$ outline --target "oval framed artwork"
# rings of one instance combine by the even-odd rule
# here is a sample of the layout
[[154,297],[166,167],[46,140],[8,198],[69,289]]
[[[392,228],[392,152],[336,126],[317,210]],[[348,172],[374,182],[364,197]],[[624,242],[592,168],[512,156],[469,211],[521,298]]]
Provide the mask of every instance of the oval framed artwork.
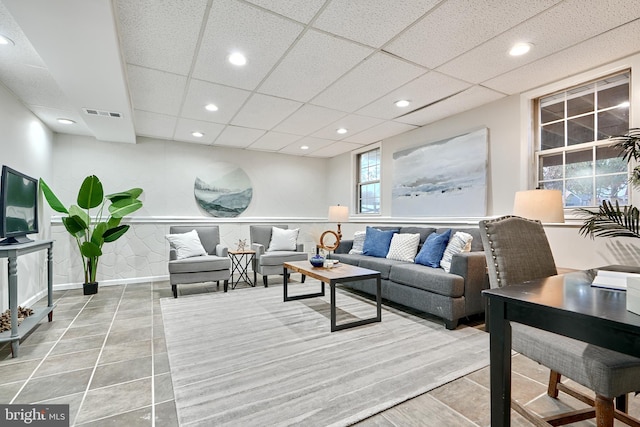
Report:
[[228,218],[236,217],[243,213],[249,205],[252,199],[252,187],[251,182],[248,176],[244,171],[236,165],[224,162],[217,162],[213,164],[208,172],[202,173],[197,176],[194,183],[194,196],[199,206],[210,215],[215,217]]

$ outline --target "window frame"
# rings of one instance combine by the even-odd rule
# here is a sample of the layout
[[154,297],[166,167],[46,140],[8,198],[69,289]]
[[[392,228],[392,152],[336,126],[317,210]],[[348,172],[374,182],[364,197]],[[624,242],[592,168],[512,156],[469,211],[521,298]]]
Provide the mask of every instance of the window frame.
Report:
[[[620,104],[603,108],[599,107],[598,93],[604,90],[602,86],[603,81],[627,74],[628,98],[628,104],[633,97],[632,84],[632,69],[628,67],[618,71],[577,83],[570,86],[531,98],[532,104],[532,118],[534,142],[533,151],[533,179],[537,188],[554,188],[553,186],[545,187],[545,183],[559,183],[562,188],[564,209],[579,208],[593,208],[599,205],[597,182],[599,178],[625,174],[628,180],[631,168],[628,164],[623,172],[598,173],[598,148],[612,146],[607,137],[603,139],[571,144],[569,132],[569,124],[571,120],[593,115],[593,138],[598,138],[601,133],[599,129],[599,115],[604,112],[615,110]],[[591,205],[566,205],[568,187],[567,182],[580,177],[567,176],[567,154],[591,150],[591,174],[584,177],[591,179]],[[542,113],[542,100],[554,97],[561,99],[564,104],[561,118],[546,121],[544,125],[563,123],[564,132],[562,146],[542,150],[542,136],[543,132]],[[560,179],[550,180],[542,177],[542,158],[557,155],[562,155],[562,174]],[[593,94],[593,107],[588,111],[584,111],[570,116],[568,110],[568,101],[589,94]],[[631,128],[632,118],[630,106],[628,106],[626,129]],[[627,204],[631,204],[632,190],[631,186],[627,185],[626,192]],[[583,88],[587,89],[591,85],[590,91],[580,93],[576,90]],[[618,86],[612,84],[611,88]]]
[[[382,149],[381,144],[377,143],[377,144],[370,145],[354,152],[354,160],[352,164],[354,165],[354,190],[354,200],[356,208],[355,215],[370,216],[378,216],[382,214]],[[361,181],[361,173],[362,167],[361,162],[362,156],[373,152],[378,150],[378,179],[375,180]],[[363,212],[361,203],[362,199],[362,193],[361,188],[365,185],[370,185],[372,184],[378,184],[378,195],[377,199],[378,205],[378,210],[370,212]]]

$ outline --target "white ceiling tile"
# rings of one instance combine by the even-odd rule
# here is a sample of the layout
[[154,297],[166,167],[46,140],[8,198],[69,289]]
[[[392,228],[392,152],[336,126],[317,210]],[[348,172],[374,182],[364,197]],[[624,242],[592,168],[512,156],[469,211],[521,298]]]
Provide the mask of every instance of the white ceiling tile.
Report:
[[174,116],[170,116],[138,110],[134,110],[134,122],[136,133],[137,135],[160,138],[163,139],[170,139],[173,137],[177,122],[177,118]]
[[426,72],[423,68],[413,65],[383,53],[377,53],[360,64],[330,87],[312,100],[312,103],[349,112],[353,112],[413,79]]
[[294,19],[300,22],[307,23],[311,20],[326,1],[327,0],[307,0],[303,1],[297,0],[247,0],[250,2],[284,16]]
[[299,135],[306,136],[346,115],[347,113],[309,104],[305,104],[298,110],[274,128],[275,131],[289,133]]
[[[297,141],[278,151],[281,153],[306,156],[312,154],[313,152],[330,145],[334,143],[334,141],[311,137],[305,137]],[[309,148],[307,150],[303,150],[299,147],[306,146]]]
[[[303,26],[250,5],[233,0],[218,0],[213,3],[202,42],[193,73],[194,78],[252,90],[258,85],[278,61],[303,30]],[[228,55],[235,51],[243,52],[247,58],[247,64],[242,67],[235,67],[227,61]]]
[[187,80],[186,77],[175,74],[129,65],[128,72],[129,87],[134,109],[138,109],[161,114],[177,115],[181,104]]
[[124,57],[127,63],[153,68],[184,75],[188,74],[192,63],[203,19],[207,4],[207,0],[195,0],[175,2],[160,2],[152,0],[118,0],[116,10],[118,17]]
[[[40,68],[46,68],[46,64],[42,60],[10,13],[8,11],[2,2],[0,2],[0,30],[2,35],[11,39],[15,44],[8,49],[0,49],[0,70],[11,64],[15,65],[19,64],[22,66],[32,66]],[[4,79],[4,73],[0,72],[0,78]]]
[[232,126],[227,126],[214,142],[214,145],[230,146],[235,147],[243,148],[247,147],[260,137],[265,134],[264,130],[255,129]]
[[616,28],[597,38],[591,39],[522,67],[489,80],[483,83],[484,86],[509,94],[518,93],[555,81],[562,79],[583,71],[593,68],[594,60],[605,63],[610,62],[637,52],[638,47],[634,38],[628,34],[640,34],[640,20]]
[[[336,121],[313,134],[312,137],[335,140],[343,140],[362,131],[377,125],[383,122],[383,120],[376,118],[363,116],[354,114],[350,114]],[[338,134],[336,130],[340,128],[344,128],[349,131],[345,134]]]
[[[583,6],[584,2],[580,0],[569,0],[498,36],[484,44],[460,56],[438,68],[438,71],[475,83],[479,83],[534,61],[588,39],[612,27],[616,27],[640,16],[640,1],[636,10],[611,7],[611,2],[595,2],[587,7]],[[520,41],[533,43],[534,47],[528,54],[517,57],[508,56],[508,51],[512,44]]]
[[248,101],[238,114],[232,121],[233,125],[269,130],[298,109],[303,104],[293,101],[260,94],[254,94]]
[[446,62],[472,48],[484,42],[559,2],[561,0],[542,0],[522,2],[521,0],[449,0],[444,2],[437,8],[387,46],[385,50],[430,68],[434,68]]
[[337,156],[354,150],[362,147],[362,145],[348,142],[340,141],[324,147],[317,150],[309,154],[310,157],[318,157],[329,158]]
[[2,82],[26,104],[31,105],[45,106],[56,109],[63,110],[73,110],[74,108],[66,96],[61,90],[49,72],[43,68],[21,65],[17,67],[17,73],[9,72],[7,68],[11,65],[7,63],[0,63],[0,75]]
[[461,93],[430,106],[409,114],[396,119],[396,121],[420,126],[428,124],[452,115],[460,113],[499,99],[504,97],[505,95],[480,86],[474,86]]
[[[181,113],[182,117],[198,120],[210,121],[224,124],[228,123],[237,112],[249,96],[251,92],[240,89],[220,85],[195,79],[191,79],[183,108]],[[220,109],[212,112],[204,109],[204,106],[211,103],[214,104]]]
[[279,132],[269,131],[253,143],[249,148],[252,149],[270,151],[277,151],[290,144],[300,139],[299,135],[288,134]]
[[361,144],[366,144],[376,142],[411,130],[417,127],[412,125],[390,121],[387,121],[350,137],[345,140],[347,142],[351,142]]
[[365,47],[317,31],[309,30],[298,42],[267,79],[259,88],[260,92],[284,97],[305,102],[312,98],[374,51],[373,49]]
[[410,24],[419,18],[439,2],[440,0],[417,1],[411,0],[379,1],[380,2],[344,0],[333,0],[312,25],[317,28],[375,47],[380,47]]
[[[212,144],[225,127],[225,125],[209,122],[186,119],[179,119],[176,128],[174,136],[175,141],[176,140],[208,145]],[[194,137],[191,133],[195,131],[204,133],[204,137]]]
[[[392,119],[403,115],[409,112],[457,93],[470,87],[471,84],[462,81],[437,72],[430,72],[410,82],[357,111],[358,114],[366,115],[386,119]],[[411,103],[408,107],[402,108],[396,106],[395,102],[399,100],[409,100]]]

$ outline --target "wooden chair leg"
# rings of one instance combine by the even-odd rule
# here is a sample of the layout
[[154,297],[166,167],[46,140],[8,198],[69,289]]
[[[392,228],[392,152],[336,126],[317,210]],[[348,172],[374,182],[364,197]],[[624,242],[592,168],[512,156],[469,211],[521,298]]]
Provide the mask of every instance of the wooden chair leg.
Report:
[[547,394],[551,397],[557,399],[559,394],[558,385],[560,382],[561,378],[561,374],[555,371],[551,370],[550,375]]
[[600,395],[596,395],[595,402],[596,419],[596,423],[597,427],[613,427],[614,423],[614,408],[613,399],[604,397]]

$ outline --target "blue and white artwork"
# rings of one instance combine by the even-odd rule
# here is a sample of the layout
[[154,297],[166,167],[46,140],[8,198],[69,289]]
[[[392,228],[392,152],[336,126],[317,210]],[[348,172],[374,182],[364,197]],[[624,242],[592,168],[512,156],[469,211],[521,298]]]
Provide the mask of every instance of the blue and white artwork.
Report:
[[486,216],[488,147],[487,128],[467,134],[396,152],[393,157],[392,215],[408,217],[477,217]]
[[232,164],[221,162],[213,164],[209,172],[196,177],[194,185],[194,196],[199,206],[212,216],[217,217],[237,217],[246,210],[252,199],[252,187],[250,179],[242,169]]

